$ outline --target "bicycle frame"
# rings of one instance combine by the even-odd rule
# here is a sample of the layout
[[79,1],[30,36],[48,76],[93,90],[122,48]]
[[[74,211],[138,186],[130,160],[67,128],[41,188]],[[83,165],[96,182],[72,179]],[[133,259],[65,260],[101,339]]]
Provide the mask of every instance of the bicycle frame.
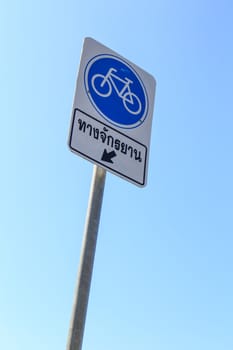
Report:
[[[132,93],[130,89],[130,84],[134,84],[132,83],[134,82],[127,78],[123,79],[114,74],[113,72],[117,72],[117,70],[113,68],[110,68],[106,75],[104,80],[102,84],[104,85],[104,83],[108,80],[110,81],[115,90],[119,97],[131,103],[133,103]],[[117,80],[124,84],[123,88],[120,91],[117,87],[114,81],[115,78]],[[128,91],[126,95],[130,96],[129,97],[128,100],[124,95],[124,94],[127,90]]]

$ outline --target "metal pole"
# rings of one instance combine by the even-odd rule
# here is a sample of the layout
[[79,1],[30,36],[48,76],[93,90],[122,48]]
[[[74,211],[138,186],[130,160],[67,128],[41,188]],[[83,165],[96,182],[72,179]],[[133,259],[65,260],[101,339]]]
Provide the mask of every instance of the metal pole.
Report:
[[89,201],[86,218],[81,256],[79,270],[77,283],[69,331],[67,346],[66,350],[81,350],[84,331],[87,308],[93,268],[97,237],[100,218],[103,195],[106,175],[106,171],[104,169],[94,165],[92,181],[89,198]]

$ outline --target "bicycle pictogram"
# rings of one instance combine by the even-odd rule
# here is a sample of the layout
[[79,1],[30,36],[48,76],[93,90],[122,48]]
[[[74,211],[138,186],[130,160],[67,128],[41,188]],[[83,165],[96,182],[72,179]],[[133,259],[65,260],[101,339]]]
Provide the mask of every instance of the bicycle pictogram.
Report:
[[[94,75],[91,80],[91,83],[94,90],[98,95],[105,98],[109,97],[112,94],[113,88],[117,94],[122,100],[124,106],[127,111],[135,116],[141,112],[142,106],[141,102],[139,98],[136,94],[131,91],[130,85],[133,84],[133,81],[126,77],[123,79],[117,75],[117,69],[110,67],[106,75],[98,73]],[[123,84],[122,88],[120,89],[116,82]]]
[[84,73],[85,88],[88,97],[97,112],[108,121],[118,127],[127,128],[135,128],[141,125],[144,121],[147,115],[148,107],[148,101],[146,92],[143,83],[135,70],[126,62],[120,58],[112,55],[97,55],[90,60],[87,64]]

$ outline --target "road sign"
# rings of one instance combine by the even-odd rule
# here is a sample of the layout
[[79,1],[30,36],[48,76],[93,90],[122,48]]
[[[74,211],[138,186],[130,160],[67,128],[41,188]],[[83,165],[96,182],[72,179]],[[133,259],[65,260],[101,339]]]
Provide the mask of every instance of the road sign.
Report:
[[153,77],[135,65],[91,38],[86,38],[84,42],[73,107],[72,117],[69,140],[69,145],[72,151],[100,166],[139,186],[145,186],[147,177],[149,148],[155,89],[155,81]]

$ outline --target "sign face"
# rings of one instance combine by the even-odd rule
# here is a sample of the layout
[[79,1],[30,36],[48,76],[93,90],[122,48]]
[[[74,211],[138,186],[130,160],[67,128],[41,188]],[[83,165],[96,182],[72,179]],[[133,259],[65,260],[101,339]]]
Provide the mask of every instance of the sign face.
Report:
[[155,89],[155,81],[153,77],[116,53],[90,38],[86,38],[84,42],[74,101],[69,140],[70,149],[83,157],[121,177],[139,186],[145,186],[146,182],[148,166],[148,158]]

